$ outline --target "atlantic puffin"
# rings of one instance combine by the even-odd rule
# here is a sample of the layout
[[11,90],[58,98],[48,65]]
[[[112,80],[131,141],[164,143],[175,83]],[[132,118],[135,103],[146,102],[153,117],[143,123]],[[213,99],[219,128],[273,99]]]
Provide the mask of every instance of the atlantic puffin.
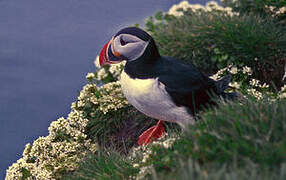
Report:
[[199,109],[210,104],[215,104],[212,100],[212,94],[226,98],[234,96],[234,94],[223,92],[228,86],[231,79],[230,75],[225,76],[224,78],[218,81],[213,80],[199,71],[193,64],[186,64],[172,57],[165,57],[160,55],[157,47],[153,39],[148,33],[141,29],[136,27],[128,27],[122,29],[114,35],[110,41],[105,44],[99,55],[99,62],[100,66],[107,64],[114,64],[125,60],[126,62],[124,69],[121,74],[120,80],[122,91],[129,102],[131,104],[142,113],[148,116],[159,120],[157,124],[142,133],[138,140],[138,145],[145,145],[162,136],[165,132],[163,124],[163,121],[174,122],[183,125],[196,123],[194,116]]

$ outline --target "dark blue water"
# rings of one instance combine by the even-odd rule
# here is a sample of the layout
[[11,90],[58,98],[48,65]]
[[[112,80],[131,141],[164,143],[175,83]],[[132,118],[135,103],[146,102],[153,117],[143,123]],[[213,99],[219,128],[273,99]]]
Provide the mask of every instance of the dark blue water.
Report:
[[[5,170],[20,157],[26,143],[33,142],[38,136],[44,136],[48,134],[48,127],[51,122],[62,116],[66,117],[70,109],[71,103],[76,100],[78,93],[86,82],[85,75],[89,72],[94,71],[93,61],[104,43],[120,28],[137,23],[143,24],[145,18],[160,10],[167,11],[174,4],[181,0],[146,0],[142,1],[128,0],[109,0],[105,1],[91,0],[0,0],[0,141],[1,145],[0,152],[0,179],[4,179]],[[196,2],[205,3],[205,0]]]

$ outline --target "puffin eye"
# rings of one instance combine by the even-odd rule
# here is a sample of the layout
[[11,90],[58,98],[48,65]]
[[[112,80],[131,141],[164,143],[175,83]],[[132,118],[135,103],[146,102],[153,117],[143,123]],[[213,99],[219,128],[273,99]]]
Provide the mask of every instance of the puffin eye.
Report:
[[147,46],[149,42],[144,41],[134,35],[128,34],[121,34],[119,35],[114,37],[112,41],[111,48],[111,50],[114,56],[117,51],[119,53],[121,57],[123,57],[127,60],[134,60],[144,53],[144,51]]
[[123,46],[127,44],[127,42],[123,40],[122,36],[120,39],[120,44]]

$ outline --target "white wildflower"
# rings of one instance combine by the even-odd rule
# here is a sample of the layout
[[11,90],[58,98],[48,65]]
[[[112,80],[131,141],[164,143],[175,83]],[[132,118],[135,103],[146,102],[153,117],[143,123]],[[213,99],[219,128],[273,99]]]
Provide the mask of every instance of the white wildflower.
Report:
[[183,14],[184,13],[177,10],[182,9],[185,11],[189,8],[191,8],[191,4],[188,3],[188,1],[181,1],[180,3],[172,6],[169,10],[168,14],[171,15],[178,16],[182,16]]
[[285,98],[286,98],[286,84],[282,87],[281,88],[281,89],[278,93],[278,98],[282,98],[280,99]]
[[135,168],[138,168],[140,166],[138,165],[140,164],[137,163],[133,164],[134,169]]
[[280,8],[276,11],[274,10],[277,9],[273,6],[266,6],[268,5],[264,6],[269,9],[272,13],[276,13],[272,15],[274,16],[275,15],[280,15],[285,13],[286,11],[286,7],[285,6]]
[[219,5],[216,1],[211,1],[207,3],[204,9],[205,9],[205,11],[209,12],[214,11],[218,11],[223,12],[230,16],[234,16],[234,15],[238,16],[240,14],[236,12],[233,12],[232,8],[228,7],[224,7]]
[[217,2],[213,1],[209,1],[206,5],[205,10],[209,12],[213,10],[221,10],[222,7],[217,4]]
[[167,149],[172,147],[172,146],[174,143],[176,139],[177,138],[168,138],[167,140],[163,141],[163,147]]
[[230,67],[226,67],[226,68],[221,69],[215,74],[211,76],[210,77],[210,78],[215,80],[219,80],[222,76],[228,69]]
[[31,150],[31,144],[29,143],[28,142],[25,146],[25,148],[22,154],[24,156],[30,155],[29,154]]
[[252,71],[250,67],[246,66],[244,66],[242,70],[243,74],[245,74],[252,75]]
[[220,75],[219,74],[215,74],[209,77],[210,78],[214,80],[216,80],[220,79]]
[[279,93],[278,96],[280,99],[286,98],[286,92],[282,93]]
[[286,84],[282,87],[281,88],[280,92],[286,92]]
[[239,89],[240,88],[240,84],[237,82],[230,82],[229,85],[230,86],[236,89]]
[[282,78],[282,81],[286,80],[286,65],[285,63],[284,70],[284,74]]
[[77,106],[75,102],[74,101],[71,105],[71,109],[75,109]]
[[232,74],[237,74],[238,70],[236,66],[235,66],[231,67],[232,68],[228,71]]
[[253,96],[257,99],[259,100],[262,99],[262,93],[253,88],[251,89],[247,89],[248,94],[252,95]]
[[196,12],[197,11],[205,9],[204,8],[202,5],[198,4],[194,4],[190,5],[190,8],[194,11]]
[[106,69],[102,68],[98,70],[100,71],[97,72],[97,80],[100,81],[107,77],[108,75],[108,73],[104,70]]
[[258,87],[263,88],[269,88],[269,85],[265,83],[261,84],[263,85],[259,84]]
[[203,6],[199,4],[189,4],[188,1],[182,1],[178,4],[174,5],[169,9],[168,13],[169,15],[173,15],[178,17],[183,15],[183,12],[178,10],[181,9],[184,11],[188,11],[186,10],[190,9],[194,12],[198,12],[202,11],[209,12],[214,10],[224,12],[229,16],[238,15],[238,13],[232,11],[232,8],[228,7],[223,7],[219,5],[218,4],[217,2],[213,1],[208,2],[205,6]]
[[232,8],[230,7],[225,7],[224,10],[228,15],[232,17],[233,16],[237,16],[240,14],[238,12],[234,12]]
[[285,14],[286,12],[286,7],[284,7],[286,6],[282,7],[275,13],[278,14]]
[[249,83],[251,83],[249,84],[255,87],[258,87],[260,82],[259,80],[255,79],[252,78]]
[[109,69],[109,71],[115,79],[119,80],[121,72],[124,66],[125,62],[124,60],[123,62],[116,64],[112,64]]
[[91,80],[95,78],[95,74],[93,73],[89,73],[86,75],[86,79],[91,79]]
[[150,155],[148,154],[146,154],[143,156],[142,163],[146,163],[147,161],[150,157]]
[[272,6],[265,5],[265,8],[267,8],[272,12],[273,12],[275,8],[276,7]]
[[94,64],[96,68],[100,68],[101,67],[100,64],[99,60],[99,56],[98,55],[94,61]]
[[149,165],[151,166],[145,166],[140,168],[139,172],[136,177],[136,180],[146,179],[146,175],[151,174],[152,174],[152,169],[154,168],[153,165]]

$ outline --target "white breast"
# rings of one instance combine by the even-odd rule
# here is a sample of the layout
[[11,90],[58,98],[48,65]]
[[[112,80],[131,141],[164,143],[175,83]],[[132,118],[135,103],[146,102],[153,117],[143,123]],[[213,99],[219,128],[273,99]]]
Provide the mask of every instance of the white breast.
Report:
[[156,119],[161,120],[172,122],[176,122],[180,124],[185,124],[194,123],[194,120],[185,107],[179,107],[174,104],[169,95],[165,90],[165,86],[156,79],[132,79],[123,71],[121,75],[121,81],[122,90],[128,101],[137,109],[148,116]]

